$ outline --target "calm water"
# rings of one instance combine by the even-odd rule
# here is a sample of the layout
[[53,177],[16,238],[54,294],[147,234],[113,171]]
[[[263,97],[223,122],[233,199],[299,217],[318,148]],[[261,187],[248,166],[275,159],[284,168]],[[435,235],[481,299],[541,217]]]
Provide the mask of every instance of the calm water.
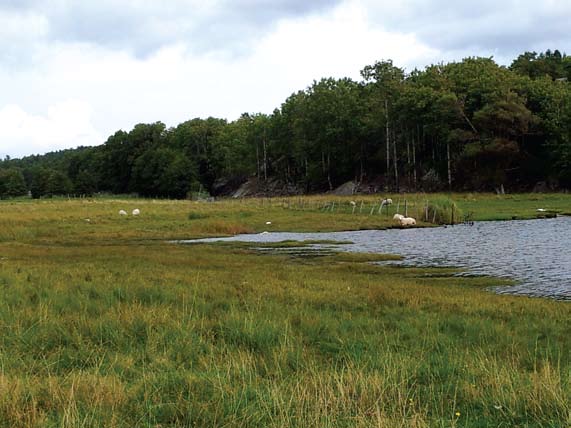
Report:
[[555,219],[500,222],[477,222],[473,226],[463,225],[450,227],[398,230],[364,231],[326,233],[267,233],[251,235],[239,235],[229,238],[219,238],[214,240],[256,242],[277,242],[287,240],[322,240],[351,241],[351,244],[337,246],[340,251],[386,253],[398,254],[406,257],[402,264],[420,266],[448,266],[465,268],[468,275],[490,275],[515,279],[518,285],[494,289],[501,293],[549,297],[571,301],[571,217],[560,217]]

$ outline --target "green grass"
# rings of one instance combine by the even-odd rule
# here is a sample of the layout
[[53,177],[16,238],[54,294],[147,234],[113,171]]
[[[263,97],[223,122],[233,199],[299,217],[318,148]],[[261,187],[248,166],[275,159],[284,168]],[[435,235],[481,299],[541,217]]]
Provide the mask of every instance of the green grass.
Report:
[[[341,253],[305,260],[276,252],[262,254],[245,245],[175,245],[166,240],[268,230],[337,230],[392,226],[385,214],[352,213],[348,198],[336,200],[346,211],[325,212],[318,205],[329,198],[324,196],[287,207],[283,200],[206,203],[141,200],[66,200],[0,202],[0,427],[189,427],[193,426],[296,427],[559,427],[571,425],[571,306],[563,302],[492,294],[486,288],[509,283],[489,277],[455,277],[453,269],[406,268],[368,263],[391,256]],[[559,195],[509,197],[452,195],[464,212],[477,209],[476,219],[503,215],[534,216],[536,207],[567,210],[571,197]],[[119,217],[118,210],[141,208],[141,217]]]
[[452,197],[465,213],[473,213],[473,220],[497,220],[530,219],[541,217],[536,209],[543,209],[554,212],[571,214],[571,196],[567,194],[558,193],[560,194],[514,194],[504,195],[482,194],[453,194]]

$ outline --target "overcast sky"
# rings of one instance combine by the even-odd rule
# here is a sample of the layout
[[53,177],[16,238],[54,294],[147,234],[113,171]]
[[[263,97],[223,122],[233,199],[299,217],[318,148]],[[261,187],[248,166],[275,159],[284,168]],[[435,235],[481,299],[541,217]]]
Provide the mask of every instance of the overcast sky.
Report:
[[136,123],[162,121],[171,127],[191,118],[213,116],[234,120],[243,112],[271,112],[293,92],[307,87],[313,80],[331,76],[359,78],[359,71],[366,65],[382,59],[392,59],[396,65],[408,70],[441,61],[459,60],[467,56],[492,56],[500,63],[508,65],[517,55],[525,51],[553,49],[570,52],[571,0],[482,0],[478,2],[434,0],[169,0],[162,2],[155,0],[0,0],[0,157],[17,157],[84,145],[102,144],[116,129],[130,130]]

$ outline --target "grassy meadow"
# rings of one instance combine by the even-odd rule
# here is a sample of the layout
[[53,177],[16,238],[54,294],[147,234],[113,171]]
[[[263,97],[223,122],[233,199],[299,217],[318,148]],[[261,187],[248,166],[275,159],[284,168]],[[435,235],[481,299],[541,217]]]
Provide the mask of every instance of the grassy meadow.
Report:
[[[500,279],[455,277],[452,269],[418,269],[368,263],[393,256],[332,254],[323,257],[297,258],[275,252],[260,252],[247,245],[200,244],[176,245],[168,240],[266,231],[324,231],[391,227],[398,199],[401,213],[404,196],[395,195],[388,213],[378,213],[379,198],[359,197],[321,197],[204,202],[121,199],[44,200],[0,201],[0,427],[554,427],[571,426],[571,306],[561,301],[491,294],[486,287],[504,284]],[[463,213],[476,220],[536,218],[538,208],[571,213],[571,195],[451,195]],[[422,212],[425,200],[443,198],[448,195],[412,195],[406,199],[410,216]],[[130,210],[140,208],[140,217],[119,217],[119,209]]]

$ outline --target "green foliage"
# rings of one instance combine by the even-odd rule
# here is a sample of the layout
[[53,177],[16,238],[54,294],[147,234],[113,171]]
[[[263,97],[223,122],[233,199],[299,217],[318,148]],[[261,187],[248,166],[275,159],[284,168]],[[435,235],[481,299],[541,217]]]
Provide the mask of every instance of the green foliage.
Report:
[[[293,94],[270,114],[246,113],[232,123],[218,118],[191,119],[169,129],[162,123],[137,124],[131,131],[117,131],[101,146],[0,161],[0,170],[20,169],[34,197],[71,193],[90,195],[96,192],[177,198],[184,198],[198,187],[213,195],[231,187],[220,183],[241,183],[254,175],[261,191],[314,192],[329,190],[350,180],[370,185],[371,190],[464,190],[487,191],[503,186],[508,191],[530,191],[538,181],[547,181],[555,188],[571,188],[571,58],[561,52],[548,50],[544,53],[527,52],[517,58],[509,68],[498,65],[492,58],[469,57],[461,61],[435,65],[407,73],[389,60],[375,62],[362,68],[360,80],[324,78]],[[8,193],[22,192],[15,184]]]
[[22,196],[27,194],[27,189],[25,181],[23,174],[21,170],[17,168],[9,168],[4,170],[0,169],[0,198],[6,198],[13,197]]
[[97,188],[97,181],[95,177],[89,172],[85,170],[81,170],[77,175],[74,181],[74,193],[81,195],[92,196],[96,192]]
[[132,170],[131,189],[143,196],[167,196],[180,199],[186,196],[195,180],[196,169],[192,162],[186,157],[172,149],[166,148],[158,148],[153,150],[147,150],[135,160]]
[[510,68],[518,73],[528,76],[534,79],[548,76],[552,79],[566,78],[571,80],[571,58],[564,53],[563,54],[558,50],[552,51],[548,49],[545,53],[526,52],[513,61]]

